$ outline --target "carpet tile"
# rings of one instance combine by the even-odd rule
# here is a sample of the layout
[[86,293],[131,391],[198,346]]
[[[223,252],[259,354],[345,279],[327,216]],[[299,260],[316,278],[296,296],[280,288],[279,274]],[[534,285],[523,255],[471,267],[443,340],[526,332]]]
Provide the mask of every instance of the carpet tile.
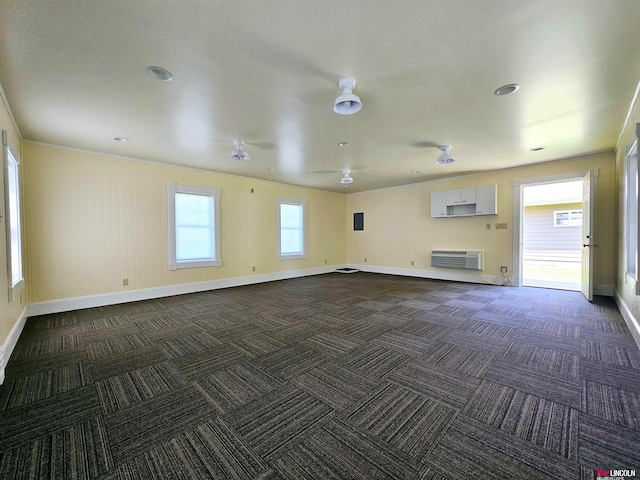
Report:
[[581,385],[578,378],[563,374],[541,370],[535,367],[519,364],[503,359],[496,359],[485,375],[485,379],[535,395],[578,409],[581,405]]
[[386,443],[376,437],[339,420],[330,422],[314,434],[305,442],[292,449],[275,462],[275,468],[283,478],[292,480],[305,479],[311,480],[320,479],[340,479],[371,480],[375,479],[398,480],[414,478],[419,469],[419,463],[410,456],[394,448],[390,448]]
[[583,392],[582,397],[583,401],[582,410],[593,416],[640,431],[640,392],[628,391],[608,385],[585,380],[583,387]]
[[640,440],[640,432],[623,427],[582,413],[579,423],[579,455],[585,474],[583,478],[595,479],[595,468],[604,469],[636,469],[636,475],[640,463],[640,451],[638,447]]
[[582,356],[580,364],[580,377],[585,380],[613,386],[628,391],[640,393],[640,369],[636,369],[602,362]]
[[579,463],[564,458],[506,433],[465,416],[458,416],[429,457],[427,463],[457,479],[468,479],[553,480],[561,479],[575,480],[579,478]]
[[437,442],[454,418],[457,413],[454,409],[411,391],[390,383],[384,383],[345,412],[346,419],[402,451],[407,453],[418,460],[423,460]]
[[167,441],[177,435],[189,430],[211,418],[215,411],[213,407],[199,390],[192,386],[188,386],[182,389],[173,391],[166,395],[153,398],[140,405],[121,410],[112,415],[105,416],[105,422],[110,442],[112,455],[116,464],[136,456],[147,450],[150,445]]
[[421,357],[421,360],[427,363],[432,363],[441,367],[457,371],[465,375],[481,378],[489,368],[496,357],[488,353],[480,351],[459,347],[444,343],[440,343],[437,347],[431,350],[425,355]]
[[463,375],[456,371],[434,365],[427,365],[420,362],[411,362],[406,366],[396,370],[386,378],[396,384],[421,394],[455,408],[462,408],[467,402],[479,384],[480,380],[470,376]]
[[283,386],[281,381],[267,374],[249,363],[238,363],[224,370],[219,371],[197,380],[195,384],[209,401],[219,412],[224,413],[260,397],[264,394]]
[[37,372],[8,381],[0,391],[0,412],[17,407],[37,402],[93,383],[91,372],[88,363],[81,362],[55,367],[47,371]]
[[412,356],[420,356],[425,354],[434,343],[428,339],[403,332],[386,332],[372,341],[391,350],[393,350]]
[[348,407],[377,385],[379,381],[375,376],[335,363],[329,362],[311,370],[291,380],[295,385],[336,410],[342,410]]
[[[41,436],[53,434],[63,426],[70,426],[97,417],[101,413],[97,394],[94,385],[90,385],[47,398],[33,404],[28,404],[0,413],[0,424],[2,428],[0,439],[0,451],[35,440]],[[55,415],[50,414],[55,410]]]
[[205,376],[210,373],[226,368],[248,357],[230,345],[221,345],[209,348],[190,355],[183,356],[175,360],[174,364],[186,379],[190,381]]
[[515,342],[508,349],[504,356],[506,360],[520,364],[527,365],[539,369],[571,376],[576,378],[579,374],[579,356],[551,349]]
[[147,366],[96,382],[96,386],[102,407],[106,414],[114,413],[120,410],[143,402],[154,397],[167,393],[185,386],[185,382],[180,373],[171,362],[163,362],[153,365]]
[[277,378],[284,380],[289,380],[317,366],[327,360],[327,356],[323,355],[314,349],[302,344],[283,348],[273,353],[268,354],[249,360],[249,362]]
[[363,344],[365,342],[355,340],[344,335],[326,332],[324,332],[312,336],[304,340],[303,343],[326,355],[332,356],[338,356],[347,353],[352,350]]
[[319,427],[333,416],[333,410],[329,407],[302,390],[293,386],[285,386],[239,408],[225,415],[223,419],[241,435],[254,450],[265,459],[272,460],[282,455]]
[[463,480],[470,479],[553,480],[595,480],[596,469],[640,469],[640,352],[613,299],[598,296],[590,303],[578,292],[530,288],[513,288],[359,272],[351,275],[327,274],[28,318],[0,385],[0,479],[184,480],[229,479],[257,480],[316,479]]
[[100,418],[94,418],[67,426],[54,432],[9,450],[0,453],[0,478],[7,480],[22,478],[43,479],[89,479],[98,478],[113,468],[113,462],[104,425]]
[[[511,338],[514,342],[528,344],[542,348],[546,348],[575,355],[581,355],[581,341],[577,336],[567,335],[564,333],[556,333],[549,331],[543,333],[528,328],[530,324],[528,321],[526,324],[527,328],[517,331],[514,332]],[[557,323],[548,325],[550,329],[555,329]],[[534,321],[536,324],[545,322]]]
[[268,465],[231,429],[221,419],[215,419],[199,425],[195,428],[157,445],[138,456],[118,466],[118,478],[125,480],[154,479],[186,479],[201,480],[230,478],[244,480],[251,480],[268,471]]
[[409,355],[401,353],[373,344],[369,344],[356,349],[343,356],[341,360],[344,364],[348,365],[380,378],[388,374],[397,368],[408,362],[411,357]]
[[509,433],[523,440],[528,441],[567,458],[577,459],[578,433],[578,410],[554,402],[546,399],[488,381],[483,381],[463,411],[465,415]]

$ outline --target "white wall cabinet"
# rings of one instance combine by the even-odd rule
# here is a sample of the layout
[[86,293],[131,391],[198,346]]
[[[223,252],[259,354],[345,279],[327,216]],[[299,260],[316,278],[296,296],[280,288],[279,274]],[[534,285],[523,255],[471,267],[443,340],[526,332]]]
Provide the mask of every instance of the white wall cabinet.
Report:
[[431,217],[438,218],[497,214],[497,185],[486,185],[482,186],[434,192],[431,195]]
[[431,217],[443,217],[447,216],[447,191],[439,191],[431,193]]
[[476,215],[486,215],[497,214],[497,185],[485,185],[476,187]]
[[454,206],[464,204],[476,204],[476,187],[469,187],[469,188],[450,190],[444,191],[446,192],[447,206]]

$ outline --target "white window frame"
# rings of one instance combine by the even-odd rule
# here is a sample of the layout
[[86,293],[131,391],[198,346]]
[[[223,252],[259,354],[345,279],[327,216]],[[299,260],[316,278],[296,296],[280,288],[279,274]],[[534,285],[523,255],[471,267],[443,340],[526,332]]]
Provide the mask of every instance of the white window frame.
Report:
[[[300,259],[304,259],[307,258],[306,236],[306,201],[289,199],[277,197],[277,261]],[[301,243],[303,251],[294,253],[283,253],[281,250],[281,206],[283,204],[300,206],[302,209],[302,229],[301,233],[302,239]]]
[[[209,188],[181,185],[173,183],[167,183],[168,197],[168,213],[169,235],[169,270],[216,266],[222,266],[220,242],[220,190]],[[177,260],[175,199],[177,193],[200,195],[212,197],[213,201],[214,217],[213,227],[215,231],[212,237],[215,243],[214,248],[214,258],[194,260],[182,261]]]
[[[638,138],[634,142],[627,150],[626,159],[626,173],[624,205],[625,209],[624,221],[625,225],[625,270],[626,276],[636,280],[638,279],[638,254],[639,248],[638,244],[640,239],[638,219],[639,209],[639,185],[638,172],[639,168],[638,157]],[[640,293],[640,286],[637,282],[636,287],[636,294]],[[638,135],[640,135],[639,123],[636,127]]]
[[[576,227],[582,225],[582,209],[575,209],[571,210],[560,210],[554,211],[553,216],[554,227]],[[564,214],[565,212],[568,216],[568,224],[562,224],[558,223],[558,214]],[[580,213],[580,219],[575,218],[578,212]]]
[[[19,168],[20,164],[19,157],[15,156],[10,148],[8,138],[8,132],[3,130],[2,137],[4,162],[4,189],[6,242],[7,258],[8,292],[9,302],[13,302],[24,288],[24,277],[22,243],[20,195],[20,179]],[[12,235],[12,228],[16,230],[16,235]],[[12,183],[10,177],[14,179]],[[15,258],[17,252],[18,259]]]

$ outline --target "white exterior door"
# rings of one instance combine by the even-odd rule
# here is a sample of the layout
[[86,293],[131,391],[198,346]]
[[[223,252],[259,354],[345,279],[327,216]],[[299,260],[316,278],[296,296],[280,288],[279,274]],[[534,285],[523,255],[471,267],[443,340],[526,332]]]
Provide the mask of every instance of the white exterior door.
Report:
[[583,198],[582,237],[583,241],[582,252],[582,261],[581,290],[585,297],[589,301],[593,301],[593,249],[597,247],[593,232],[594,206],[594,198],[595,193],[593,172],[589,171],[583,179]]

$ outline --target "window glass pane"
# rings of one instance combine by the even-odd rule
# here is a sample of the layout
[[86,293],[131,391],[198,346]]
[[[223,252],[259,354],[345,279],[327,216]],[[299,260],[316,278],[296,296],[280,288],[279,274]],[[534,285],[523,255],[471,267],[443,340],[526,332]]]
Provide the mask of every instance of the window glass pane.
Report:
[[11,278],[12,286],[15,286],[22,278],[21,244],[20,233],[19,185],[18,174],[18,164],[9,152],[8,172],[9,200],[9,220],[10,232]]
[[176,261],[207,259],[213,259],[215,254],[214,215],[214,199],[210,196],[193,194],[175,193],[176,235]]
[[280,251],[282,255],[291,254],[299,254],[303,253],[303,205],[283,204],[280,205],[280,224],[281,228],[280,237]]
[[637,274],[636,270],[638,250],[638,167],[637,144],[627,155],[626,204],[627,213],[626,218],[626,272],[635,279]]
[[302,225],[302,205],[281,204],[281,228],[291,228],[300,229]]
[[299,230],[286,230],[284,228],[281,232],[281,253],[284,254],[302,253],[302,241],[301,236]]

